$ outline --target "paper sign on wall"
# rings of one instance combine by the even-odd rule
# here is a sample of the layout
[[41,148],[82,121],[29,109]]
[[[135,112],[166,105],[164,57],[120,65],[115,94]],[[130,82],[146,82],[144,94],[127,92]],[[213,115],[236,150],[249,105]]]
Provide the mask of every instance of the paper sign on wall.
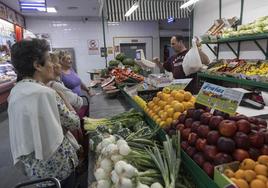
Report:
[[89,40],[88,41],[88,51],[89,55],[98,55],[100,54],[99,49],[99,40],[95,39],[91,39]]
[[208,83],[205,82],[202,87],[197,97],[196,102],[211,108],[217,110],[233,115],[236,113],[237,108],[241,101],[243,97],[244,93],[242,92],[216,85]]

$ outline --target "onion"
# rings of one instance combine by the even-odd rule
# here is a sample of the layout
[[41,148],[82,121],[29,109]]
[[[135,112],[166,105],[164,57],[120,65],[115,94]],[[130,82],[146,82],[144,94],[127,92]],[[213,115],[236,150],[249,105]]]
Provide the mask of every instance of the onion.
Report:
[[131,151],[130,147],[126,144],[123,144],[119,145],[118,149],[119,147],[119,153],[124,156],[127,156],[130,152]]
[[108,179],[108,175],[107,174],[104,170],[105,169],[99,168],[95,170],[97,171],[94,172],[94,175],[97,181],[102,180]]
[[106,158],[104,158],[100,163],[100,168],[105,169],[103,170],[107,173],[110,173],[111,172],[113,168],[113,164],[111,160]]
[[115,171],[114,169],[111,173],[111,179],[114,184],[117,184],[119,181],[119,177]]
[[163,188],[163,187],[160,183],[156,182],[157,183],[153,183],[150,188]]
[[111,182],[108,180],[99,180],[97,183],[97,188],[110,188],[111,186]]
[[108,155],[112,155],[118,153],[118,149],[117,145],[113,144],[109,144],[106,148],[107,149],[107,153]]
[[129,164],[126,164],[124,167],[124,172],[123,176],[128,178],[132,178],[133,176],[137,175],[138,171],[136,168]]
[[119,155],[112,155],[111,158],[111,160],[115,163],[123,159],[123,156]]
[[125,140],[121,139],[117,141],[117,146],[119,147],[121,145],[127,145],[127,142]]
[[127,178],[123,178],[125,177],[121,178],[120,179],[118,184],[118,188],[133,188],[133,184],[131,180]]
[[146,185],[139,182],[138,183],[138,184],[136,188],[150,188],[150,187]]
[[118,176],[119,175],[120,176],[125,170],[125,166],[128,164],[124,161],[119,161],[115,164],[115,168],[114,168]]

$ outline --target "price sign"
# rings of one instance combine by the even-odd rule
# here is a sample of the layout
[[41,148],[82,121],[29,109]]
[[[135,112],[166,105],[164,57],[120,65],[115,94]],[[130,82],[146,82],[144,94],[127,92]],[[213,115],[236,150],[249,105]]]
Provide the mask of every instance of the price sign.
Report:
[[237,108],[241,101],[243,97],[244,93],[239,91],[228,88],[227,88],[213,84],[207,83],[205,82],[202,87],[197,97],[196,102],[211,108],[214,110],[218,110],[227,113],[231,115],[234,115],[237,109]]
[[192,78],[188,79],[175,79],[168,83],[163,83],[158,85],[158,87],[164,87],[168,88],[172,90],[178,90],[182,89],[181,90],[185,89],[187,85],[191,82]]

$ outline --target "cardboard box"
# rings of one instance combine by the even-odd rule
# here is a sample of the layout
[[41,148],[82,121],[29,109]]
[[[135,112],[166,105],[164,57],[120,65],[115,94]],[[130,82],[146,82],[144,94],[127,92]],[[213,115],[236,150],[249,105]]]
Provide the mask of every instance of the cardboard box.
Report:
[[220,188],[238,188],[228,177],[224,175],[224,170],[227,169],[232,169],[234,171],[238,170],[239,166],[239,162],[237,161],[235,162],[233,162],[221,165],[215,167],[214,172],[214,181],[219,187]]

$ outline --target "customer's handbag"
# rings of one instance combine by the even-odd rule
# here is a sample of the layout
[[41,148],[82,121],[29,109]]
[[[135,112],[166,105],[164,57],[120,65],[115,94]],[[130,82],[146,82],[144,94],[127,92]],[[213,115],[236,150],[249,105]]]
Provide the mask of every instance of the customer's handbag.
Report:
[[196,39],[192,39],[192,47],[185,56],[182,64],[183,70],[186,76],[188,76],[201,70],[202,66],[202,62],[199,54],[198,49],[196,42]]

